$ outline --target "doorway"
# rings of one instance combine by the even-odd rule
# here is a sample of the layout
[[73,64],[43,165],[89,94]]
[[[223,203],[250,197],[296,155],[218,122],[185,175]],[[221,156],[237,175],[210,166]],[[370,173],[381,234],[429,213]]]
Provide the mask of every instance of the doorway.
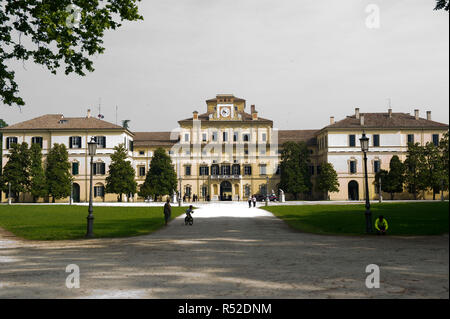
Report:
[[359,186],[357,181],[353,180],[349,182],[348,187],[348,196],[349,200],[359,200]]
[[220,200],[223,201],[231,201],[232,199],[232,186],[230,182],[228,181],[223,181],[220,185]]
[[75,183],[73,183],[72,196],[72,198],[73,202],[78,203],[80,202],[80,188],[79,184]]

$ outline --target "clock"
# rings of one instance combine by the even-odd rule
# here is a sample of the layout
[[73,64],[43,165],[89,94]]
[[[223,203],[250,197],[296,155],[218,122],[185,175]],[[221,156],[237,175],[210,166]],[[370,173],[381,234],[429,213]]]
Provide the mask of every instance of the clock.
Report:
[[222,117],[226,117],[230,116],[230,109],[227,107],[223,107],[225,108],[222,108],[220,113]]

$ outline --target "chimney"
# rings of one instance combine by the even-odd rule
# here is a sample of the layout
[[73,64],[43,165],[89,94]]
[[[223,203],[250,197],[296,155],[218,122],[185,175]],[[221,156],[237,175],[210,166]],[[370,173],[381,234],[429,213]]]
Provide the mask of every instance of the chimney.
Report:
[[363,126],[364,126],[365,122],[364,119],[365,121],[364,116],[365,115],[360,115],[360,125]]
[[251,105],[251,114],[255,113],[255,105]]
[[390,107],[388,110],[388,114],[389,118],[392,118],[392,110]]
[[193,120],[198,120],[198,113],[199,112],[195,111],[193,113]]
[[419,110],[417,109],[414,110],[415,118],[417,121],[419,118]]
[[330,119],[330,125],[334,124],[335,123],[335,119],[334,116],[331,116]]
[[91,109],[88,109],[87,112],[87,118],[91,118]]
[[256,111],[255,110],[252,114],[252,120],[257,120],[258,118],[258,112]]
[[431,121],[431,111],[428,111],[426,112],[427,116],[427,120]]
[[356,119],[359,119],[360,117],[360,109],[359,108],[355,108],[355,115]]

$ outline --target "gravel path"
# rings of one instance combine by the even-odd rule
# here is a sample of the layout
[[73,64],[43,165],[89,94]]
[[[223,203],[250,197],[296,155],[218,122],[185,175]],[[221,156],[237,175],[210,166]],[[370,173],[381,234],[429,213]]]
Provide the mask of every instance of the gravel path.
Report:
[[[179,217],[163,229],[150,235],[123,239],[99,239],[80,241],[38,242],[17,240],[5,232],[0,232],[0,298],[449,298],[449,235],[430,237],[355,237],[325,236],[301,233],[291,229],[283,222],[264,210],[249,208],[243,203],[205,205],[194,212],[195,226],[184,226],[183,217]],[[368,264],[379,264],[381,275],[381,287],[377,289],[366,289],[365,284],[366,275],[365,270]],[[80,289],[66,289],[66,266],[70,264],[77,264],[80,268],[81,278]]]

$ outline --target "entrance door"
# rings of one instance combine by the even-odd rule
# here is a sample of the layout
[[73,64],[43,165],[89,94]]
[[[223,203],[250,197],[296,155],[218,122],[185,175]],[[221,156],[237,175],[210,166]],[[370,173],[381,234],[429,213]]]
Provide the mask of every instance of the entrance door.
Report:
[[231,201],[232,199],[232,187],[231,183],[227,181],[223,181],[220,185],[220,199],[223,201]]
[[80,188],[79,184],[75,183],[74,182],[72,192],[72,196],[73,202],[80,202]]
[[352,180],[352,181],[349,182],[348,187],[348,196],[349,200],[359,200],[359,186],[357,181]]

